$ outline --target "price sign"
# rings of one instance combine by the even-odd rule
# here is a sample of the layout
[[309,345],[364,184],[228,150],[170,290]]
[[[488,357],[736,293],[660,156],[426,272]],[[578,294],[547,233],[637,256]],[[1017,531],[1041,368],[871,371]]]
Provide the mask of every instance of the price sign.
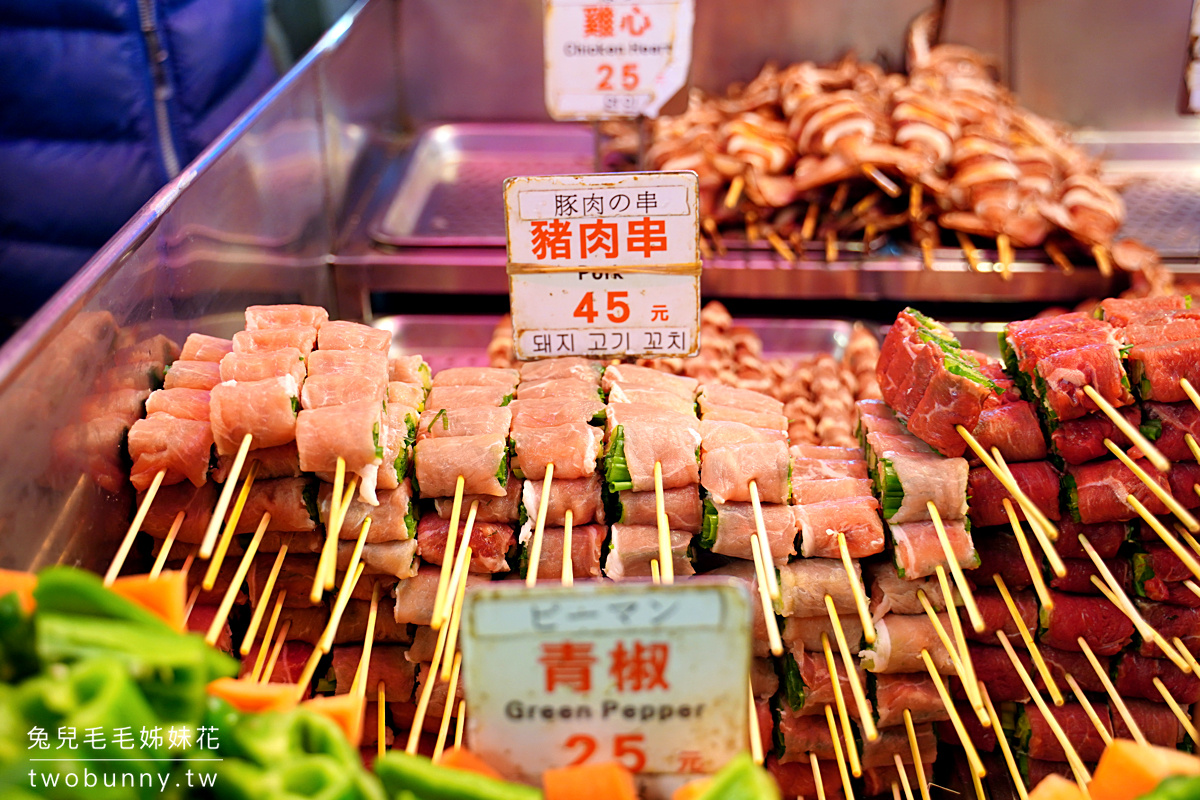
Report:
[[511,305],[517,358],[524,360],[567,355],[601,357],[694,355],[699,349],[698,179],[692,172],[664,172],[512,178],[505,182],[505,196]]
[[686,85],[690,66],[694,12],[693,0],[543,0],[546,107],[553,118],[561,120],[587,120],[618,117],[657,116],[668,101]]
[[750,618],[748,593],[738,584],[698,581],[674,585],[589,583],[566,587],[472,589],[466,596],[463,621],[463,669],[470,706],[467,714],[469,746],[508,777],[537,784],[544,769],[615,760],[636,773],[675,774],[712,772],[748,745]]

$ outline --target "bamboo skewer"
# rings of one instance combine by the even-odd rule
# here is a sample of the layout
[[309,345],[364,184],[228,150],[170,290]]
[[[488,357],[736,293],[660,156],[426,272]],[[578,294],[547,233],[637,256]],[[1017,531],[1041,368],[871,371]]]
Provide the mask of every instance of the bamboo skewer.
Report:
[[455,593],[460,581],[465,580],[460,576],[460,572],[469,571],[470,559],[473,553],[470,543],[477,512],[477,501],[472,502],[464,528],[461,545],[453,561],[450,580],[447,586],[447,592],[441,612],[444,619],[449,621],[453,606],[456,601]]
[[953,587],[947,577],[943,565],[937,564],[935,570],[943,596],[950,599],[947,603],[947,614],[950,621],[959,653],[960,665],[964,672],[964,689],[983,726],[987,727],[989,723],[984,712],[983,705],[968,646],[963,630],[957,607],[953,601]]
[[422,690],[410,729],[405,751],[410,755],[416,754],[420,734],[434,685],[437,681],[437,675],[445,649],[450,625],[445,625],[440,628],[429,670],[428,676]]
[[1001,721],[985,688],[981,685],[980,689],[986,706],[993,730],[997,731],[997,739],[1014,784],[1021,800],[1028,800],[1028,795],[1017,764],[1006,736],[1002,729]]
[[872,192],[855,203],[851,208],[851,214],[856,217],[860,217],[866,214],[874,205],[878,203],[881,198],[879,192]]
[[873,644],[876,640],[876,632],[867,601],[865,590],[855,573],[844,533],[840,531],[835,531],[836,537],[838,542],[841,559],[849,580],[861,623],[863,627],[865,641],[869,644]]
[[999,234],[996,239],[998,255],[998,264],[1000,268],[1001,275],[1004,280],[1011,280],[1012,276],[1011,267],[1014,260],[1014,256],[1011,244],[1011,240],[1007,234]]
[[232,498],[233,492],[241,473],[252,439],[251,434],[247,433],[243,438],[217,502],[205,533],[200,550],[200,558],[205,559],[211,558],[216,542],[216,538],[226,511]]
[[449,679],[447,694],[438,735],[433,753],[432,760],[436,763],[440,760],[443,753],[449,729],[451,714],[454,708],[454,700],[456,694],[461,665],[461,653],[455,653]]
[[1094,574],[1090,580],[1097,588],[1110,602],[1127,616],[1144,639],[1151,640],[1160,647],[1166,657],[1170,660],[1182,671],[1186,673],[1191,672],[1191,667],[1159,633],[1156,629],[1152,628],[1128,601],[1123,592],[1119,594],[1113,592],[1111,586],[1106,586],[1104,581],[1099,580]]
[[185,511],[180,511],[176,515],[168,532],[167,536],[160,547],[160,551],[153,565],[149,575],[151,579],[157,579],[165,565],[183,522],[185,518]]
[[431,624],[436,631],[441,628],[443,621],[442,609],[444,605],[455,545],[465,483],[465,478],[461,475],[457,478],[452,508],[447,540],[437,586]]
[[656,461],[654,469],[654,482],[656,498],[656,517],[658,532],[659,556],[659,562],[662,584],[671,585],[674,581],[674,568],[668,519],[665,512],[663,483],[661,462]]
[[384,681],[380,680],[377,686],[376,698],[377,706],[377,757],[382,758],[386,751],[386,733],[387,731],[385,722],[386,694],[385,685]]
[[650,562],[651,578],[653,585],[661,585],[661,573],[659,567],[657,558],[652,558]]
[[814,201],[809,203],[799,234],[801,241],[808,241],[812,240],[815,233],[820,207],[818,203]]
[[1111,733],[1103,724],[1088,697],[1070,673],[1065,673],[1065,680],[1106,745],[1110,744],[1113,738]]
[[910,710],[905,708],[903,713],[906,731],[914,763],[914,767],[918,778],[918,784],[921,792],[922,800],[930,800],[929,784],[926,779],[921,755]]
[[1085,788],[1091,779],[1090,775],[1068,737],[1044,700],[1007,639],[1002,632],[997,632],[997,637],[1029,693],[1044,717],[1063,750],[1080,786]]
[[247,655],[256,637],[267,606],[267,602],[273,591],[279,573],[288,551],[288,544],[284,543],[280,548],[260,595],[241,645],[239,651],[242,656]]
[[826,800],[821,773],[818,760],[815,753],[810,751],[808,755],[811,769],[813,773],[817,800]]
[[1175,530],[1196,555],[1200,555],[1200,542],[1199,542],[1179,524],[1175,524]]
[[360,562],[347,572],[341,589],[333,607],[330,618],[317,645],[307,662],[296,685],[301,695],[311,681],[319,662],[330,650],[335,632],[340,624],[341,618],[353,590],[365,568],[365,564]]
[[1061,707],[1065,702],[1064,698],[1051,673],[1024,620],[1020,615],[1007,586],[1001,575],[995,573],[993,577],[999,591],[1018,630],[1020,636],[1046,686],[1054,705]]
[[247,548],[224,595],[205,636],[205,642],[211,646],[215,644],[232,608],[234,601],[252,563],[262,538],[271,519],[270,513],[266,511],[263,515],[250,543]]
[[892,179],[872,164],[867,163],[861,166],[862,172],[890,197],[894,199],[900,197],[902,190]]
[[[963,425],[957,425],[956,430],[972,450],[1022,508],[1028,519],[1036,523],[1031,525],[1045,549],[1054,549],[1047,543],[1042,541],[1042,535],[1046,536],[1051,540],[1056,540],[1058,535],[1057,529],[1053,526],[1043,512],[1025,495],[1006,468],[1002,470],[999,464],[1003,461],[1002,456],[999,462],[991,456]],[[999,456],[999,450],[994,451]],[[1042,530],[1038,531],[1039,524]]]
[[[978,685],[974,680],[972,674],[966,666],[963,657],[966,653],[965,644],[958,644],[947,632],[938,617],[923,590],[918,589],[918,597],[938,636],[948,653],[970,703],[985,727],[990,723],[983,708],[982,700],[978,693]],[[961,626],[956,632],[961,636]]]
[[1093,246],[1092,251],[1096,261],[1098,269],[1103,277],[1110,277],[1113,273],[1112,263],[1107,249],[1098,244]]
[[548,463],[545,472],[537,519],[535,523],[533,535],[530,544],[530,562],[526,577],[526,585],[531,588],[535,586],[537,582],[538,573],[549,499],[553,479],[554,463]]
[[1137,428],[1128,422],[1111,404],[1091,386],[1085,384],[1082,390],[1128,439],[1135,446],[1143,453],[1153,466],[1163,473],[1170,469],[1170,461],[1148,440],[1140,432]]
[[850,186],[847,182],[839,183],[831,199],[830,206],[830,211],[835,215],[841,212],[848,198]]
[[330,508],[326,526],[326,537],[321,550],[310,598],[313,603],[319,602],[323,591],[326,587],[325,575],[329,570],[330,561],[336,561],[336,550],[341,524],[340,520],[345,476],[345,459],[339,455],[336,462],[334,479],[330,499]]
[[913,221],[920,221],[924,219],[923,204],[923,186],[918,183],[913,183],[910,188],[909,205],[909,218]]
[[747,687],[748,694],[749,734],[749,745],[752,758],[756,764],[762,765],[764,756],[762,744],[762,735],[754,696],[752,683],[748,682]]
[[1060,248],[1055,244],[1051,242],[1044,243],[1043,249],[1051,259],[1062,271],[1064,275],[1071,275],[1074,271],[1074,266]]
[[[258,461],[251,463],[241,489],[230,513],[218,543],[209,563],[202,582],[205,591],[212,590],[226,554],[256,476]],[[205,557],[201,549],[201,557]]]
[[939,695],[963,746],[972,771],[979,777],[986,777],[986,771],[975,747],[971,740],[945,685],[933,662],[928,650],[922,648],[921,655],[923,660],[930,675],[934,682]]
[[739,174],[733,177],[726,194],[723,203],[726,209],[733,209],[738,203],[741,197],[745,184],[745,180],[744,176]]
[[1200,464],[1200,446],[1190,432],[1185,435],[1185,441],[1195,460]]
[[767,227],[765,237],[774,250],[786,261],[790,263],[794,263],[798,260],[796,255],[787,244],[774,230]]
[[1185,580],[1184,583],[1185,587],[1198,597],[1200,597],[1200,587],[1194,582],[1190,580]]
[[[829,728],[845,796],[850,799],[854,797],[846,760],[841,747],[841,742],[831,709],[827,704],[824,709],[827,722]],[[847,739],[846,744],[849,751],[854,752],[853,740]]]
[[463,747],[464,732],[466,715],[466,699],[458,701],[458,710],[456,722],[455,747]]
[[[463,550],[465,556],[458,571],[458,581],[455,586],[455,592],[448,622],[449,630],[446,642],[446,653],[453,653],[457,648],[457,639],[461,624],[461,618],[472,548],[468,544]],[[444,657],[442,664],[441,680],[445,682],[450,676],[450,661]]]
[[722,256],[726,254],[727,250],[725,246],[715,219],[706,216],[702,220],[702,226],[705,231],[709,235],[718,254]]
[[1171,641],[1177,649],[1179,653],[1190,669],[1193,675],[1200,675],[1200,665],[1182,640],[1178,637],[1173,637]]
[[[847,755],[849,759],[850,768],[855,777],[861,777],[862,771],[856,746],[852,744],[854,740],[846,701],[840,685],[840,680],[828,636],[823,632],[821,636],[822,647],[833,691],[837,715],[847,742]],[[829,706],[826,704],[826,711],[832,716]]]
[[111,586],[120,572],[135,539],[166,474],[166,470],[160,470],[154,477],[143,498],[131,523],[103,580],[105,586]]
[[950,542],[935,502],[929,500],[926,505],[941,544],[944,556],[949,566],[973,627],[977,633],[982,633],[986,628],[970,588]]
[[1153,683],[1184,729],[1193,742],[1200,740],[1200,735],[1192,722],[1177,702],[1171,695],[1159,677],[1157,675],[1152,679]]
[[[893,754],[893,759],[899,776],[902,783],[905,800],[915,800],[911,786],[907,776],[907,772],[899,754]],[[893,784],[893,790],[895,794],[895,784]]]
[[1200,522],[1190,513],[1167,491],[1159,484],[1152,480],[1149,475],[1109,439],[1105,439],[1104,444],[1125,466],[1131,470],[1189,531],[1194,532],[1200,531]]
[[[779,585],[773,567],[773,555],[763,519],[761,502],[756,481],[752,479],[749,483],[749,491],[756,531],[763,557],[764,565],[764,572],[767,579],[768,592],[772,601],[779,601],[781,597]],[[660,479],[656,475],[656,488]],[[766,568],[768,563],[772,565],[771,569]]]
[[184,612],[184,622],[188,620],[200,593],[201,589],[201,585],[197,585],[192,588],[187,601]]
[[[1053,602],[1040,567],[1035,558],[1024,531],[1008,498],[1003,498],[1002,502],[1036,592],[1042,605],[1048,608],[1053,608]],[[1045,550],[1047,560],[1056,576],[1065,578],[1066,572],[1065,564],[1056,549],[1048,541]],[[1034,524],[1030,523],[1031,529],[1037,529]]]
[[928,271],[933,271],[935,262],[934,255],[934,248],[933,241],[929,238],[923,238],[919,245],[922,257],[923,268]]
[[[287,590],[282,590],[276,597],[266,631],[252,670],[251,681],[259,681],[261,677],[266,655],[271,648],[272,642],[283,605],[287,596]],[[267,597],[266,592],[260,599],[260,603],[265,604]]]
[[1111,704],[1116,707],[1121,717],[1130,731],[1133,737],[1139,744],[1146,745],[1147,741],[1143,733],[1131,715],[1123,699],[1116,690],[1107,672],[1099,662],[1094,653],[1084,638],[1081,636],[1077,638],[1077,643],[1089,662],[1109,697]]
[[852,694],[860,714],[859,720],[866,740],[873,742],[879,738],[879,733],[869,706],[866,700],[866,695],[849,649],[845,634],[832,599],[827,593],[824,599],[843,663],[845,667]]
[[564,516],[563,556],[562,561],[561,582],[563,586],[569,587],[573,586],[573,563],[571,550],[572,546],[573,513],[571,509],[566,509]]
[[837,261],[838,253],[838,248],[836,234],[832,229],[826,232],[825,241],[825,257],[827,262],[832,263]]
[[961,232],[957,232],[957,239],[964,255],[964,258],[972,271],[977,273],[982,271],[979,258],[978,251],[965,233]]
[[[336,586],[336,559],[337,543],[340,539],[340,533],[344,525],[345,518],[358,486],[358,477],[354,476],[346,487],[339,506],[337,518],[334,522],[332,531],[335,544],[330,558],[325,564],[323,570],[323,589],[330,592]],[[321,596],[317,594],[318,601]]]
[[269,683],[287,636],[290,629],[292,620],[289,619],[284,622],[280,629],[262,673],[260,677],[260,682],[265,683]]
[[360,707],[365,701],[370,662],[374,641],[374,636],[377,620],[379,602],[380,588],[378,582],[373,587],[362,651],[359,662],[351,687],[350,693],[357,697]]
[[755,566],[760,601],[767,631],[770,650],[777,657],[783,655],[783,646],[773,605],[769,596],[765,581],[764,573],[769,569],[773,569],[773,565],[769,566],[765,561],[761,548],[757,539],[751,536],[751,545],[753,561]]
[[1126,500],[1142,518],[1155,532],[1160,538],[1184,564],[1195,577],[1200,578],[1200,564],[1170,533],[1133,495],[1127,495]]

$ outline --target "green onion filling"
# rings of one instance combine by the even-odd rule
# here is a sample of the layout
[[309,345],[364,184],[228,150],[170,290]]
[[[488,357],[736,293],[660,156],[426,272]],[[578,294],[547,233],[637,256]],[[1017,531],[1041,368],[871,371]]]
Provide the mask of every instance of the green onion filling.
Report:
[[884,519],[891,519],[899,510],[904,500],[904,490],[891,460],[886,458],[880,458],[877,463],[877,486]]
[[1135,591],[1138,596],[1143,597],[1147,596],[1145,588],[1145,584],[1153,580],[1156,575],[1148,555],[1144,553],[1134,553],[1131,560],[1132,564]]
[[709,497],[704,500],[702,527],[698,544],[705,549],[711,550],[717,541],[718,531],[718,513],[715,505]]
[[622,425],[617,425],[613,431],[611,436],[608,450],[606,454],[605,477],[611,492],[627,491],[633,489],[632,479],[624,453],[624,431]]
[[378,422],[373,424],[372,430],[375,458],[381,460],[383,457],[383,448],[380,439],[380,426]]
[[804,706],[806,699],[806,688],[799,667],[792,654],[788,651],[782,659],[784,694],[787,703],[794,712],[800,711]]
[[1151,441],[1156,441],[1162,435],[1162,424],[1161,420],[1152,419],[1143,421],[1139,426],[1139,430],[1145,438]]
[[1081,518],[1078,503],[1078,490],[1075,478],[1070,473],[1064,472],[1062,477],[1062,481],[1060,491],[1060,502],[1066,507],[1070,514],[1073,521],[1077,522],[1081,522]]

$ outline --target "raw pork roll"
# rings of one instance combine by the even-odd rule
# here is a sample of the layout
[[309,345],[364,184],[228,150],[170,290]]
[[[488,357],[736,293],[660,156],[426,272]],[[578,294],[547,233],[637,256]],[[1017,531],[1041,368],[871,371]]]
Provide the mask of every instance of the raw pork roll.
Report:
[[811,504],[850,498],[872,496],[873,482],[867,479],[841,478],[797,481],[793,472],[792,489],[794,502],[798,504]]
[[[609,434],[606,468],[606,477],[611,491],[651,492],[655,490],[654,474],[656,462],[661,465],[663,489],[669,489],[699,483],[700,467],[697,456],[700,440],[699,429],[679,420],[682,416],[660,411],[661,421],[637,420],[617,424]],[[612,425],[619,409],[636,407],[617,404],[609,406],[609,424]]]
[[[165,389],[152,392],[144,398],[145,406],[145,413],[147,417],[157,414],[165,414],[181,420],[194,420],[208,423],[210,419],[210,392],[206,390],[192,389]],[[135,398],[144,396],[142,392],[132,392]],[[93,418],[83,414],[84,419]]]
[[[670,529],[699,533],[702,526],[702,506],[698,484],[663,490],[664,509]],[[656,495],[655,491],[643,492],[621,491],[618,496],[621,516],[614,522],[629,525],[657,525]]]
[[837,537],[838,532],[844,534],[850,558],[862,558],[882,552],[884,545],[884,531],[879,515],[879,505],[873,496],[834,500],[791,507],[801,534],[801,553],[804,557],[841,558],[841,551]]
[[[1135,519],[1138,515],[1126,498],[1131,494],[1154,515],[1167,514],[1169,510],[1150,489],[1119,460],[1110,459],[1068,467],[1062,477],[1063,501],[1073,520],[1088,524]],[[1149,465],[1144,465],[1143,470],[1166,491],[1171,491],[1167,478]]]
[[[781,698],[794,713],[803,716],[823,716],[826,706],[835,707],[835,696],[832,678],[823,653],[799,651],[784,656],[783,662],[785,675],[784,686],[787,695]],[[843,697],[849,699],[852,695],[849,677],[840,658],[835,658],[835,671]],[[858,703],[846,702],[846,710],[851,717],[858,719]],[[865,685],[867,680],[861,667],[856,667],[860,683]],[[831,641],[831,646],[836,647],[836,642]]]
[[[383,490],[377,492],[378,506],[373,506],[358,499],[352,499],[346,510],[339,538],[355,541],[366,518],[370,517],[372,521],[366,541],[371,544],[412,538],[416,531],[416,508],[412,502],[410,481],[406,477],[399,487],[391,490]],[[318,493],[318,511],[321,522],[327,525],[329,521],[330,504],[333,484],[322,482]]]
[[[896,756],[905,764],[913,764],[912,748],[905,727],[892,726],[879,729],[879,738],[873,742],[868,740],[863,742],[861,758],[863,769],[878,769],[894,765]],[[938,740],[932,723],[914,725],[914,732],[923,765],[936,759]]]
[[219,455],[229,455],[237,452],[246,433],[252,437],[250,448],[255,449],[279,446],[297,439],[297,414],[298,389],[295,379],[290,375],[265,380],[248,382],[223,382],[212,388],[210,399],[210,418],[213,436]]
[[312,328],[316,331],[329,321],[329,314],[323,307],[294,304],[277,304],[273,305],[257,305],[247,307],[245,314],[247,330],[252,331],[269,328],[277,328],[293,326],[304,326]]
[[[510,568],[505,556],[515,540],[513,526],[506,523],[483,523],[476,521],[472,527],[469,543],[472,549],[469,570],[478,573],[490,573],[507,572]],[[449,533],[449,521],[443,520],[435,514],[424,514],[417,526],[418,551],[423,561],[440,565],[443,561]],[[461,547],[465,530],[465,522],[464,527],[456,533],[456,550]]]
[[759,412],[724,406],[715,406],[707,409],[704,414],[704,419],[710,421],[718,421],[739,422],[755,428],[771,430],[786,431],[789,425],[788,418],[781,413],[767,412]]
[[[824,596],[830,596],[838,613],[857,613],[854,591],[848,575],[840,559],[813,558],[794,560],[779,568],[781,593],[780,612],[784,617],[814,617],[828,614]],[[861,581],[861,568],[858,562],[853,562],[855,580]]]
[[616,384],[608,396],[608,403],[636,403],[658,407],[672,412],[691,415],[695,413],[695,404],[689,399],[685,399],[674,393],[657,389],[633,386],[626,387]]
[[[789,448],[790,455],[798,460],[839,461],[844,460],[849,461],[862,460],[863,452],[861,448],[855,447],[842,447],[811,445],[794,445]],[[706,424],[702,421],[702,435]]]
[[310,478],[281,478],[266,480],[257,480],[253,483],[234,533],[251,533],[255,531],[265,513],[271,513],[271,518],[267,529],[275,531],[307,531],[316,529],[316,520],[311,516],[308,501],[312,488]]
[[1047,455],[1046,445],[1036,413],[1031,403],[1022,400],[983,410],[972,433],[981,446],[990,453],[992,447],[998,448],[1007,463],[1044,460]]
[[421,414],[417,432],[417,439],[483,435],[496,434],[508,434],[512,424],[512,411],[507,407],[481,406],[449,409],[428,409]]
[[1153,439],[1155,445],[1164,456],[1175,461],[1183,461],[1193,458],[1185,437],[1189,434],[1194,438],[1200,438],[1200,411],[1192,403],[1170,404],[1148,402],[1144,404],[1143,433]]
[[[396,586],[395,621],[399,624],[408,624],[420,626],[430,626],[433,608],[441,570],[440,566],[426,564],[420,567],[415,577],[401,581]],[[468,590],[473,586],[486,583],[491,577],[469,571],[466,582]]]
[[750,443],[787,442],[787,436],[784,431],[754,428],[743,423],[726,421],[702,420],[700,426],[702,452],[722,447]]
[[[937,578],[919,578],[910,580],[900,576],[895,565],[887,562],[876,562],[868,566],[870,609],[875,622],[889,614],[902,615],[919,615],[925,613],[917,592],[924,593],[932,608],[939,611],[948,607]],[[956,603],[960,602],[956,589],[952,600]]]
[[787,448],[782,442],[735,445],[706,452],[702,455],[701,482],[717,503],[738,502],[749,502],[751,498],[749,486],[751,481],[756,482],[760,501],[764,503],[787,503],[791,495],[789,475],[790,463]]
[[875,680],[875,705],[878,715],[877,725],[882,728],[905,724],[904,711],[909,709],[914,723],[925,723],[949,719],[949,714],[942,701],[932,677],[925,673],[898,674],[878,674]]
[[605,392],[610,392],[614,384],[658,389],[672,392],[687,400],[694,400],[699,383],[696,379],[681,376],[671,375],[654,369],[626,364],[609,365],[603,373],[602,384]]
[[[409,540],[372,543],[364,546],[360,555],[361,562],[365,565],[364,576],[379,575],[404,580],[415,576],[419,565],[417,558],[418,544],[414,538]],[[344,573],[349,567],[356,545],[354,541],[338,541],[336,559],[336,568]]]
[[[650,562],[659,558],[659,539],[657,526],[627,525],[612,525],[612,542],[605,569],[606,576],[613,580],[622,580],[627,578],[652,576]],[[671,530],[670,543],[675,576],[687,576],[695,573],[687,552],[692,536],[689,532]]]
[[[292,477],[299,477],[301,473],[299,462],[299,455],[296,443],[293,441],[276,447],[256,449],[253,453],[252,459],[258,463],[257,479]],[[235,459],[235,455],[223,455],[218,457],[216,467],[212,473],[213,480],[219,483],[224,483]]]
[[386,355],[391,345],[391,335],[389,331],[350,321],[330,321],[319,326],[317,344],[318,350],[365,350],[376,351]]
[[[785,619],[781,635],[784,642],[794,654],[804,651],[816,654],[819,658],[823,653],[822,634],[827,638],[833,652],[841,652],[832,620],[826,615],[811,617],[789,617]],[[839,624],[844,632],[850,654],[855,655],[860,651],[864,631],[862,623],[857,614],[845,614],[838,617]]]
[[1159,677],[1171,696],[1182,705],[1200,702],[1200,680],[1195,675],[1183,673],[1169,659],[1144,657],[1133,653],[1125,653],[1115,660],[1116,664],[1113,682],[1117,692],[1124,697],[1135,697],[1155,701],[1161,700],[1161,696],[1153,682],[1154,677]]
[[418,385],[427,390],[431,385],[431,370],[420,355],[411,355],[393,358],[389,358],[388,363],[389,381]]
[[303,326],[270,328],[239,331],[233,335],[233,353],[258,353],[295,347],[306,360],[314,350],[317,332],[315,328]]
[[254,381],[287,375],[291,375],[299,386],[303,383],[307,373],[305,361],[299,350],[292,346],[278,350],[248,353],[239,353],[231,352],[224,356],[220,362],[220,372],[222,381]]
[[386,384],[381,378],[362,375],[336,374],[309,375],[301,390],[302,408],[307,409],[315,409],[367,400],[371,400],[382,408],[386,395]]
[[221,382],[219,364],[215,362],[177,360],[167,367],[163,382],[163,388],[168,390],[181,388],[209,391]]
[[799,458],[793,458],[791,466],[792,484],[797,486],[810,482],[834,480],[848,478],[859,480],[867,479],[869,472],[867,461],[861,459],[851,460],[830,460]]
[[455,367],[441,370],[434,377],[432,383],[433,388],[448,386],[497,386],[504,387],[510,390],[516,388],[520,376],[518,371],[514,369],[486,368],[469,367]]
[[708,408],[723,406],[744,409],[755,412],[781,414],[784,410],[784,403],[763,393],[730,387],[720,384],[706,383],[701,386],[698,398],[701,414],[705,414]]
[[[929,673],[921,652],[927,651],[936,670],[943,675],[955,674],[954,665],[931,620],[923,613],[919,615],[906,616],[891,614],[875,623],[876,633],[876,643],[863,648],[859,655],[865,670],[875,673]],[[947,613],[943,612],[937,615],[944,629],[951,630]]]
[[[710,501],[705,504],[705,515],[700,544],[716,553],[740,559],[753,559],[751,537],[757,535],[752,503],[736,503],[718,504]],[[764,527],[769,545],[771,559],[777,564],[785,564],[790,556],[796,554],[795,541],[797,530],[797,523],[790,506],[763,504],[761,508]]]
[[876,465],[876,480],[884,518],[890,522],[902,523],[929,519],[928,501],[932,501],[943,520],[963,519],[967,512],[967,487],[969,468],[965,458],[943,458],[937,455],[890,450],[879,453]]
[[346,472],[357,474],[359,478],[359,496],[372,505],[376,504],[375,493],[378,468],[382,461],[387,435],[381,404],[373,399],[300,411],[296,424],[296,438],[302,471],[335,473],[339,456],[344,460]]
[[1185,379],[1194,385],[1200,382],[1200,337],[1174,341],[1137,344],[1129,351],[1130,379],[1137,386],[1141,399],[1167,403],[1186,402],[1188,398],[1180,382]]
[[377,481],[379,489],[394,489],[399,485],[399,481],[407,474],[417,427],[419,420],[419,413],[415,408],[394,402],[388,402],[386,413],[386,426],[387,436]]
[[[1056,454],[1068,464],[1082,464],[1097,458],[1109,456],[1109,451],[1103,442],[1107,438],[1123,449],[1131,445],[1126,436],[1106,415],[1097,413],[1076,419],[1060,422],[1050,433],[1051,444]],[[1141,411],[1134,406],[1120,409],[1119,413],[1135,428],[1141,424]]]
[[[985,467],[974,467],[969,474],[968,493],[971,498],[970,518],[973,526],[988,527],[1009,524],[1009,519],[1002,501],[1010,495],[992,472]],[[1059,519],[1059,497],[1060,474],[1048,461],[1040,461],[1008,465],[1016,483],[1037,507],[1051,520]],[[1010,500],[1018,520],[1025,520],[1024,512],[1019,504]]]
[[565,357],[522,363],[518,368],[521,382],[534,382],[551,379],[576,378],[590,382],[598,387],[604,366],[602,362],[581,357]]
[[386,385],[389,381],[386,356],[381,353],[365,350],[317,350],[310,355],[307,360],[309,376],[336,375],[347,375],[361,377],[368,377],[374,382],[380,382]]
[[416,384],[403,383],[396,381],[389,381],[387,385],[387,399],[390,404],[394,403],[414,408],[419,412],[424,410],[426,395],[424,388]]
[[1053,608],[1041,608],[1038,640],[1051,647],[1071,651],[1082,651],[1077,641],[1081,636],[1097,655],[1109,656],[1117,654],[1133,640],[1134,624],[1115,606],[1104,597],[1074,595],[1055,591],[1050,591]]
[[[597,472],[582,478],[558,481],[557,464],[555,477],[551,485],[547,506],[546,525],[559,527],[565,524],[565,512],[571,510],[573,525],[583,525],[590,522],[604,523],[605,517],[602,493],[602,480]],[[544,485],[543,481],[524,480],[523,484],[522,503],[529,521],[536,525]]]
[[220,362],[223,357],[232,351],[233,341],[198,333],[192,333],[187,338],[177,360],[211,362]]
[[[521,504],[521,493],[524,482],[516,478],[510,471],[505,482],[506,495],[502,496],[476,495],[464,495],[459,518],[464,519],[473,504],[476,508],[476,520],[482,522],[515,522],[519,520]],[[433,502],[437,514],[444,519],[451,518],[453,507],[453,497],[434,498]]]
[[164,413],[157,413],[133,423],[128,435],[129,454],[133,462],[130,479],[137,491],[146,491],[159,471],[166,471],[162,484],[168,485],[187,480],[197,487],[204,483],[208,472],[213,441],[212,430],[207,420],[200,421],[176,418]]
[[[585,524],[572,527],[571,552],[573,577],[578,580],[601,578],[602,546],[609,532],[603,524]],[[565,529],[561,527],[548,527],[543,529],[543,538],[539,561],[538,575],[542,580],[553,581],[561,576],[562,571]],[[530,557],[529,538],[532,534],[531,523],[527,522],[522,531],[521,540],[525,545],[521,553],[521,575],[526,574]]]
[[511,435],[514,452],[513,471],[529,480],[541,480],[545,477],[547,464],[554,463],[554,478],[569,480],[587,477],[596,471],[597,460],[602,448],[603,432],[600,428],[577,422],[546,428],[528,428],[514,429]]
[[533,428],[548,427],[575,422],[603,422],[605,415],[605,404],[596,399],[562,398],[542,398],[538,399],[515,399],[508,406],[512,414],[512,428],[527,427]]
[[557,399],[600,400],[601,396],[596,386],[587,380],[576,378],[562,378],[558,379],[549,379],[533,382],[522,382],[516,389],[516,398],[531,400],[552,398]]
[[[408,701],[412,696],[415,683],[416,665],[405,660],[404,655],[406,648],[395,646],[380,646],[376,644],[371,650],[365,684],[377,692],[379,684],[383,684],[386,702]],[[357,675],[364,648],[361,642],[356,645],[339,646],[332,649],[332,667],[335,678],[335,694],[348,694]]]
[[[935,574],[937,566],[949,567],[942,544],[935,525],[932,521],[919,521],[901,524],[888,523],[894,547],[893,556],[899,577],[910,580]],[[948,539],[955,557],[961,567],[965,569],[973,569],[979,565],[979,557],[970,534],[961,520],[949,520],[943,524]]]
[[512,391],[501,384],[491,386],[439,386],[430,390],[425,402],[425,408],[438,410],[445,408],[459,408],[473,406],[489,406],[498,407],[506,405],[512,398]]
[[[997,633],[1002,632],[1016,647],[1020,647],[1020,632],[999,590],[994,588],[977,588],[974,592],[978,608],[984,624],[984,631],[977,631],[970,625],[963,625],[964,634],[966,638],[985,644],[992,645],[997,642]],[[1039,609],[1035,593],[1031,590],[1010,592],[1012,599],[1022,621],[1031,633],[1037,630]]]
[[458,476],[464,477],[464,494],[473,494],[503,497],[507,494],[505,484],[508,474],[507,451],[507,437],[500,434],[427,439],[418,442],[414,449],[415,473],[422,497],[454,497]]

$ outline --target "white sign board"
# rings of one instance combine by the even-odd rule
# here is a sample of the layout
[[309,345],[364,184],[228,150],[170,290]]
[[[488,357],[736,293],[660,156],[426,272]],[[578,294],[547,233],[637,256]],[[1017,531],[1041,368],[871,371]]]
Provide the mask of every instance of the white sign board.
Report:
[[699,316],[698,179],[691,171],[512,178],[504,183],[511,305],[517,358],[528,359],[560,356],[627,357],[689,356],[698,352]]
[[635,773],[682,774],[713,772],[747,746],[749,713],[750,611],[748,594],[741,585],[700,581],[664,586],[645,583],[580,583],[572,587],[482,588],[468,592],[464,610],[462,642],[469,747],[510,778],[537,784],[543,771],[568,765],[617,760]]
[[665,104],[686,85],[691,59],[694,0],[543,0],[546,105],[551,117],[560,120],[590,120],[618,117],[657,116]]

